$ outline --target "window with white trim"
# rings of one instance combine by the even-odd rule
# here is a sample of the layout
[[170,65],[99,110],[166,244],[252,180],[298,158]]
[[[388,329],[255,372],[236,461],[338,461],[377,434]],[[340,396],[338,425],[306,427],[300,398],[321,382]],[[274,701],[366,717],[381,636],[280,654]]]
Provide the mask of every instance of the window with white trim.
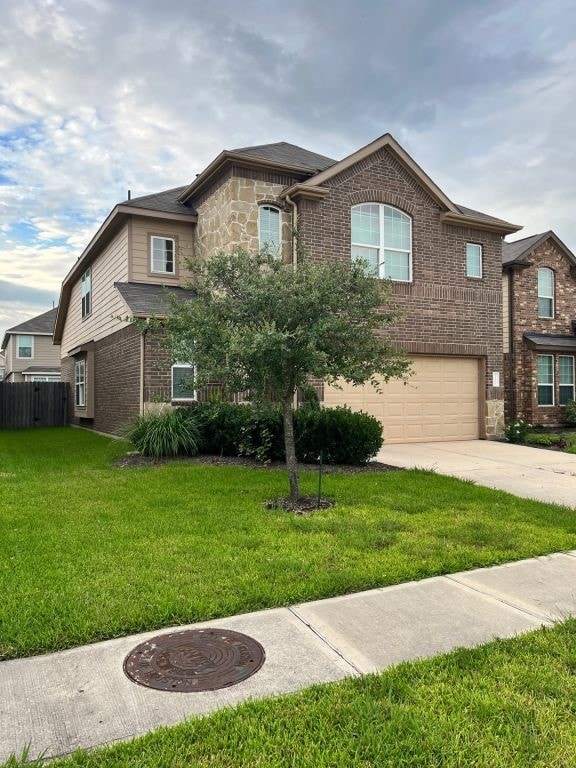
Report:
[[472,278],[482,278],[482,245],[474,243],[466,243],[466,276]]
[[544,267],[538,269],[537,286],[538,284],[538,316],[541,318],[546,318],[550,319],[554,317],[554,273],[552,269]]
[[368,263],[367,271],[374,276],[401,282],[412,282],[412,219],[408,215],[397,209],[387,205],[376,203],[368,203],[351,207],[351,255],[353,261],[363,260]]
[[558,362],[559,392],[559,405],[564,406],[570,401],[575,399],[575,359],[573,355],[558,355]]
[[22,359],[33,359],[33,353],[34,341],[33,336],[29,335],[22,335],[17,337],[17,358]]
[[280,209],[269,205],[261,205],[259,208],[259,247],[261,251],[265,251],[276,258],[280,257],[281,237],[281,218]]
[[171,376],[171,399],[180,401],[185,400],[197,400],[197,395],[195,388],[195,366],[184,363],[176,363],[172,365]]
[[554,406],[554,357],[551,355],[537,355],[537,401],[539,406]]
[[86,403],[86,361],[83,359],[75,361],[75,405],[78,407],[85,407]]
[[82,316],[83,318],[90,314],[92,305],[91,298],[91,270],[89,267],[83,274],[81,280],[82,311]]
[[30,381],[35,382],[60,382],[60,377],[57,376],[39,375],[30,377]]
[[175,249],[176,244],[175,239],[171,238],[155,236],[151,236],[151,272],[166,274],[175,274]]

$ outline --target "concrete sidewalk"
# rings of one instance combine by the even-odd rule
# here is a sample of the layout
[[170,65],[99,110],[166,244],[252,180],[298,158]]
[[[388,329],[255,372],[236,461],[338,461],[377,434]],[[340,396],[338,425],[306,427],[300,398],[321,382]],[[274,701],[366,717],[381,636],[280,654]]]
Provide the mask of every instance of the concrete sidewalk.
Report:
[[383,445],[377,457],[379,461],[400,467],[430,469],[439,473],[473,481],[477,484],[509,492],[517,496],[576,508],[576,455],[490,440],[466,441]]
[[176,724],[191,715],[200,715],[250,699],[289,693],[320,682],[330,682],[383,669],[401,661],[431,656],[459,647],[473,647],[497,637],[509,637],[576,614],[576,551],[349,595],[287,608],[270,610],[193,625],[226,628],[246,633],[263,644],[267,658],[259,673],[241,683],[215,692],[173,693],[144,688],[130,681],[123,673],[123,658],[143,640],[172,630],[166,629],[112,640],[48,655],[0,663],[0,762],[31,744],[31,758],[43,753],[46,758],[64,754],[80,747],[90,747],[137,736],[162,725]]

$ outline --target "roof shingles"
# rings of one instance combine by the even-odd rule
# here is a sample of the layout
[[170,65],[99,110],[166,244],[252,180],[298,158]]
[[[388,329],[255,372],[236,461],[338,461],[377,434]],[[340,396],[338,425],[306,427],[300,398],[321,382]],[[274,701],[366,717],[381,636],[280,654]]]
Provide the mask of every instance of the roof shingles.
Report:
[[170,310],[170,296],[180,301],[192,300],[195,296],[194,291],[175,286],[138,283],[123,283],[119,282],[114,285],[128,306],[133,315],[137,317],[164,317]]

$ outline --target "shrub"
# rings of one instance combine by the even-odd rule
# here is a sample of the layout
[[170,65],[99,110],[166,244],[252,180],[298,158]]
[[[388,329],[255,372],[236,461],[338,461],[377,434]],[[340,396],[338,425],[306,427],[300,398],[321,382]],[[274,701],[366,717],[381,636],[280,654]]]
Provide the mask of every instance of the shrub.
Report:
[[571,400],[566,403],[565,410],[565,419],[566,423],[572,426],[576,426],[576,401]]
[[544,433],[529,434],[526,437],[526,442],[530,445],[537,445],[547,447],[558,445],[562,442],[563,436],[556,433]]
[[138,451],[144,455],[156,458],[181,455],[193,455],[197,453],[200,440],[200,431],[194,415],[189,409],[183,408],[173,409],[169,408],[155,413],[151,413],[138,417],[124,432],[126,436],[133,444]]
[[506,427],[504,431],[505,439],[512,443],[525,443],[531,425],[521,419],[512,422],[508,425]]
[[224,456],[239,456],[239,447],[242,441],[243,430],[251,418],[252,405],[246,404],[238,404],[220,401],[196,403],[191,409],[193,412],[200,429],[200,437],[199,452],[206,454],[212,454]]
[[364,413],[351,411],[348,407],[317,409],[304,407],[295,412],[296,453],[299,460],[306,462],[317,462],[321,451],[324,462],[332,464],[348,464],[363,465],[376,455],[382,444],[382,425],[377,419]]

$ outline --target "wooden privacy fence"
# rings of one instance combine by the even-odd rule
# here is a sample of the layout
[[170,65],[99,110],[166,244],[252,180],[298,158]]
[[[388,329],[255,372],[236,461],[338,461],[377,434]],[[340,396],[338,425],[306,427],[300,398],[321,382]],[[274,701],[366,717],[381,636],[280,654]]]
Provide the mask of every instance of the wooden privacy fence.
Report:
[[0,382],[0,429],[13,429],[37,427],[59,426],[68,424],[68,409],[69,387],[67,382],[38,382],[12,383]]

